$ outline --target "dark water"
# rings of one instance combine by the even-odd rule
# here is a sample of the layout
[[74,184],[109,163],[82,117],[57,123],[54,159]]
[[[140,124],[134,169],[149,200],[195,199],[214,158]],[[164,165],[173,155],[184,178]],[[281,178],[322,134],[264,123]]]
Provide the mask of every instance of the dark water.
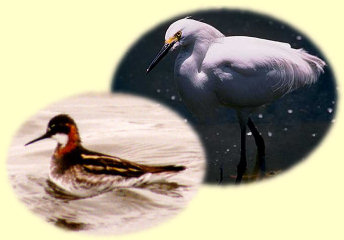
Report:
[[[113,77],[111,89],[115,92],[127,92],[151,98],[159,101],[177,112],[191,124],[201,137],[207,156],[207,167],[206,183],[216,183],[219,179],[219,164],[223,161],[225,171],[224,182],[231,183],[235,180],[229,176],[234,175],[239,160],[240,142],[240,131],[234,111],[230,111],[227,119],[222,119],[210,125],[202,125],[190,114],[179,97],[173,78],[174,64],[178,51],[171,53],[161,61],[157,67],[146,77],[146,69],[163,44],[165,32],[170,24],[178,19],[189,16],[197,20],[201,19],[205,22],[215,27],[227,36],[232,35],[243,35],[257,37],[290,43],[293,48],[303,48],[308,52],[321,58],[327,62],[325,73],[321,75],[319,81],[311,86],[300,89],[258,110],[252,117],[258,128],[261,132],[266,142],[266,158],[267,170],[280,170],[285,171],[303,159],[319,144],[334,121],[337,101],[336,83],[329,63],[319,49],[302,33],[285,23],[267,16],[247,11],[222,9],[187,13],[159,24],[153,29],[145,34],[131,47],[123,58]],[[249,171],[253,169],[255,158],[255,146],[252,136],[248,136],[247,153]]]

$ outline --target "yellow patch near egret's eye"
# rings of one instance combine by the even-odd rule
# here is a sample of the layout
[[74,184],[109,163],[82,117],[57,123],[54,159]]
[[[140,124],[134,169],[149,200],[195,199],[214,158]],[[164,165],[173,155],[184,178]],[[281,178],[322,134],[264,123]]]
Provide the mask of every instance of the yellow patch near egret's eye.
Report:
[[166,44],[170,44],[174,42],[178,41],[178,38],[177,38],[174,36],[170,38],[165,41]]
[[170,44],[179,40],[180,39],[182,35],[181,31],[178,31],[175,35],[165,41],[166,44]]

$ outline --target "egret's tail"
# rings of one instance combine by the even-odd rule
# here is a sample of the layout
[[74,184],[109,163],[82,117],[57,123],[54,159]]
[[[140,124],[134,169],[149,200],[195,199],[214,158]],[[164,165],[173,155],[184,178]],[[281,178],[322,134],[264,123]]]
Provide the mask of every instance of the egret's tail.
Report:
[[309,76],[310,76],[309,81],[306,82],[306,84],[311,84],[317,81],[318,78],[320,74],[324,72],[324,68],[326,64],[323,60],[317,57],[306,52],[305,50],[301,49],[299,50],[302,59],[307,62],[311,69],[312,70]]
[[283,68],[279,68],[280,80],[281,78],[280,84],[277,86],[276,91],[282,91],[283,95],[288,93],[301,87],[315,83],[318,79],[320,74],[324,72],[324,67],[326,64],[324,61],[317,57],[308,53],[302,49],[294,49],[290,48],[291,53],[285,61],[283,65]]

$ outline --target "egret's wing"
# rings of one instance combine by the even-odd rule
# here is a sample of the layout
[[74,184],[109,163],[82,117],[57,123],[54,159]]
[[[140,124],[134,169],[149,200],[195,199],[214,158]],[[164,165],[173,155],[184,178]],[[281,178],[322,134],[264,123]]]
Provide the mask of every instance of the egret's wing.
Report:
[[251,77],[259,79],[270,79],[275,82],[278,80],[279,85],[274,87],[280,89],[284,89],[284,94],[301,86],[315,82],[319,75],[323,70],[325,63],[320,59],[307,53],[301,49],[292,49],[289,44],[268,40],[250,37],[239,36],[231,37],[221,38],[211,45],[206,55],[202,66],[205,71],[209,71],[223,81],[225,81],[238,75],[245,77]]
[[247,75],[253,74],[259,70],[262,71],[263,69],[270,70],[273,64],[283,59],[287,60],[289,57],[287,56],[291,48],[289,44],[251,37],[237,36],[222,38],[212,44],[209,49],[204,60],[204,67],[210,69],[220,68],[224,66],[231,68],[239,73]]

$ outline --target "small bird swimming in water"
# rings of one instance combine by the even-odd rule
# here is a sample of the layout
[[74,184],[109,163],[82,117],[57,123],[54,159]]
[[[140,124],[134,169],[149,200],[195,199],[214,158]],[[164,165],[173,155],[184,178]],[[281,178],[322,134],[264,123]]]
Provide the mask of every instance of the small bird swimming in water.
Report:
[[[246,154],[246,131],[248,126],[253,135],[257,146],[257,160],[262,176],[265,176],[265,145],[264,140],[250,117],[251,113],[259,107],[275,100],[297,89],[316,82],[320,74],[324,72],[325,62],[319,58],[308,53],[302,49],[294,49],[287,43],[245,36],[232,36],[226,37],[218,30],[212,26],[192,19],[185,18],[176,21],[170,25],[166,32],[164,45],[146,70],[148,74],[167,53],[176,49],[180,50],[175,62],[174,75],[178,91],[186,107],[199,119],[205,122],[218,120],[223,109],[230,108],[235,110],[239,121],[241,136],[241,146],[240,159],[237,169],[236,183],[240,183],[247,167]],[[223,177],[223,163],[220,163],[220,183]]]
[[136,163],[112,156],[88,150],[81,145],[81,140],[76,123],[71,117],[65,114],[61,114],[52,118],[49,122],[46,132],[41,136],[25,144],[25,146],[44,139],[51,138],[55,139],[58,143],[51,160],[50,167],[49,178],[57,187],[62,189],[68,194],[79,197],[91,197],[116,188],[137,186],[157,178],[161,180],[170,174],[184,170],[185,166],[176,166],[172,165],[160,166],[150,166]]

